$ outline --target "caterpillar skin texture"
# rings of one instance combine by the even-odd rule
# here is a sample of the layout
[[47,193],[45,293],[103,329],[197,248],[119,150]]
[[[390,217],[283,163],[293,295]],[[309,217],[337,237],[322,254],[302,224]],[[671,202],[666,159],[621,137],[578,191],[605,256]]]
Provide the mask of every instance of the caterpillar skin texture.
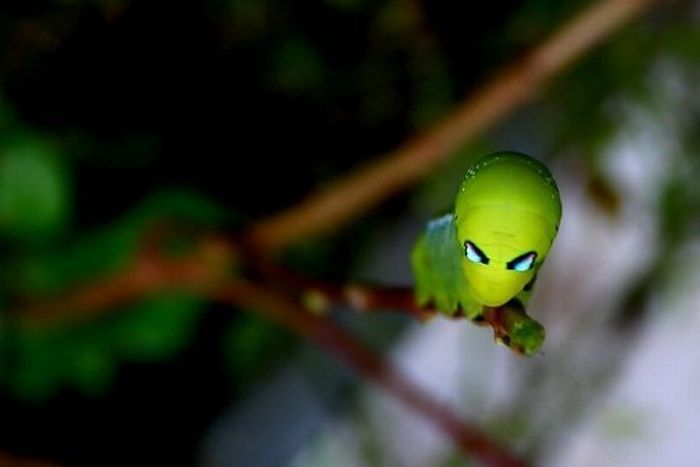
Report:
[[537,273],[546,259],[559,228],[562,210],[558,188],[549,170],[540,162],[526,155],[514,152],[498,152],[484,157],[468,170],[457,192],[454,212],[430,221],[417,241],[412,254],[412,265],[416,283],[416,299],[421,306],[432,304],[443,313],[454,315],[460,310],[472,320],[480,315],[484,306],[498,307],[516,298],[523,307],[527,304]]

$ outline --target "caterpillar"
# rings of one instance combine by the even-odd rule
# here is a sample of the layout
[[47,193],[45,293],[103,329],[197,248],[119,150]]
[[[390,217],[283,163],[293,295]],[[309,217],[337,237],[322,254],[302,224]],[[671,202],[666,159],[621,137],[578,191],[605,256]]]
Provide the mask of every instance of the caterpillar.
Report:
[[532,292],[538,272],[546,259],[559,229],[562,212],[559,190],[553,176],[544,164],[529,156],[516,152],[497,152],[484,157],[468,169],[458,189],[453,212],[430,221],[416,242],[411,258],[415,282],[416,301],[422,306],[432,305],[441,312],[450,316],[462,313],[470,319],[478,321],[486,307],[499,307],[509,303],[525,309]]

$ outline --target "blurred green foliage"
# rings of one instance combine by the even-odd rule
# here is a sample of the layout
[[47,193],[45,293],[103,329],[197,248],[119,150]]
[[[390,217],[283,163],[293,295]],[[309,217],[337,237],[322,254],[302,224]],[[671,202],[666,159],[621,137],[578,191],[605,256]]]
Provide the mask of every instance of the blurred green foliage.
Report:
[[0,232],[16,241],[36,241],[49,238],[62,230],[68,221],[70,210],[69,180],[66,171],[64,160],[57,145],[39,135],[10,133],[6,132],[0,140]]
[[[197,320],[203,308],[203,299],[188,294],[169,292],[150,297],[132,305],[123,306],[93,320],[55,325],[24,326],[7,315],[6,325],[0,328],[0,347],[9,351],[9,366],[0,373],[0,378],[19,396],[34,399],[45,398],[65,385],[75,387],[93,395],[107,389],[121,360],[150,361],[166,358],[182,348],[190,340],[197,328]],[[155,194],[121,219],[92,233],[83,233],[81,240],[68,239],[53,246],[18,249],[3,272],[5,287],[24,297],[47,299],[77,285],[119,270],[136,256],[148,232],[159,222],[167,221],[176,225],[186,225],[188,230],[216,228],[228,216],[220,207],[198,194],[171,190]],[[185,235],[175,232],[177,242],[169,241],[171,255],[187,249],[192,240],[188,231]]]
[[16,393],[23,398],[36,399],[45,398],[64,386],[72,386],[89,394],[96,395],[109,388],[120,361],[126,359],[134,361],[152,361],[170,356],[186,344],[196,329],[196,322],[202,307],[202,299],[182,294],[168,294],[154,297],[146,297],[142,302],[115,310],[113,314],[93,321],[78,324],[40,328],[20,329],[5,329],[3,339],[11,339],[16,343],[11,356],[11,365],[3,378]]

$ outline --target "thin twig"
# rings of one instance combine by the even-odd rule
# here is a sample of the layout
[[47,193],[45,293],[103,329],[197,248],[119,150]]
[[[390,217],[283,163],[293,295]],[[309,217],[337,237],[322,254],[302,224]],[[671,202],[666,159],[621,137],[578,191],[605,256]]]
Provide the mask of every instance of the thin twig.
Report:
[[346,304],[358,311],[369,312],[393,310],[413,317],[421,321],[425,321],[434,316],[437,311],[429,307],[421,307],[415,302],[413,288],[355,283],[339,284],[308,277],[260,257],[253,257],[248,259],[251,268],[267,282],[298,296],[300,300],[309,311],[319,314],[325,314],[332,305]]
[[327,319],[311,314],[300,306],[293,300],[275,290],[248,282],[237,280],[231,282],[216,293],[219,298],[242,308],[255,310],[271,320],[314,342],[325,349],[368,379],[376,383],[430,420],[436,427],[453,440],[463,453],[474,457],[487,465],[505,467],[526,466],[525,462],[519,459],[491,440],[478,429],[457,417],[451,409],[439,403],[417,387],[399,371],[379,355],[358,342]]
[[432,171],[460,146],[472,140],[516,108],[531,99],[545,83],[563,70],[585,52],[592,48],[620,27],[662,0],[600,0],[584,10],[523,58],[506,67],[449,115],[428,132],[410,139],[396,150],[360,168],[309,196],[298,204],[255,223],[247,233],[247,242],[258,251],[271,252],[281,249],[300,239],[335,230],[395,193],[409,186]]

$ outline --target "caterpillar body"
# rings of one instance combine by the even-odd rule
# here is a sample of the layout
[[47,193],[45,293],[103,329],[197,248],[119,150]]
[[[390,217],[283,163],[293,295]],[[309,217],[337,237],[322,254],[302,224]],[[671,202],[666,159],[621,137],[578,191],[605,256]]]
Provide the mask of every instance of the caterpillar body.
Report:
[[485,307],[497,307],[512,302],[524,308],[529,300],[538,273],[548,255],[559,228],[562,212],[560,196],[556,182],[545,165],[533,158],[517,152],[499,152],[488,155],[469,168],[459,187],[453,212],[430,221],[417,241],[412,253],[412,264],[416,285],[416,301],[423,306],[431,304],[443,313],[453,315],[460,312],[472,319],[478,319]]

